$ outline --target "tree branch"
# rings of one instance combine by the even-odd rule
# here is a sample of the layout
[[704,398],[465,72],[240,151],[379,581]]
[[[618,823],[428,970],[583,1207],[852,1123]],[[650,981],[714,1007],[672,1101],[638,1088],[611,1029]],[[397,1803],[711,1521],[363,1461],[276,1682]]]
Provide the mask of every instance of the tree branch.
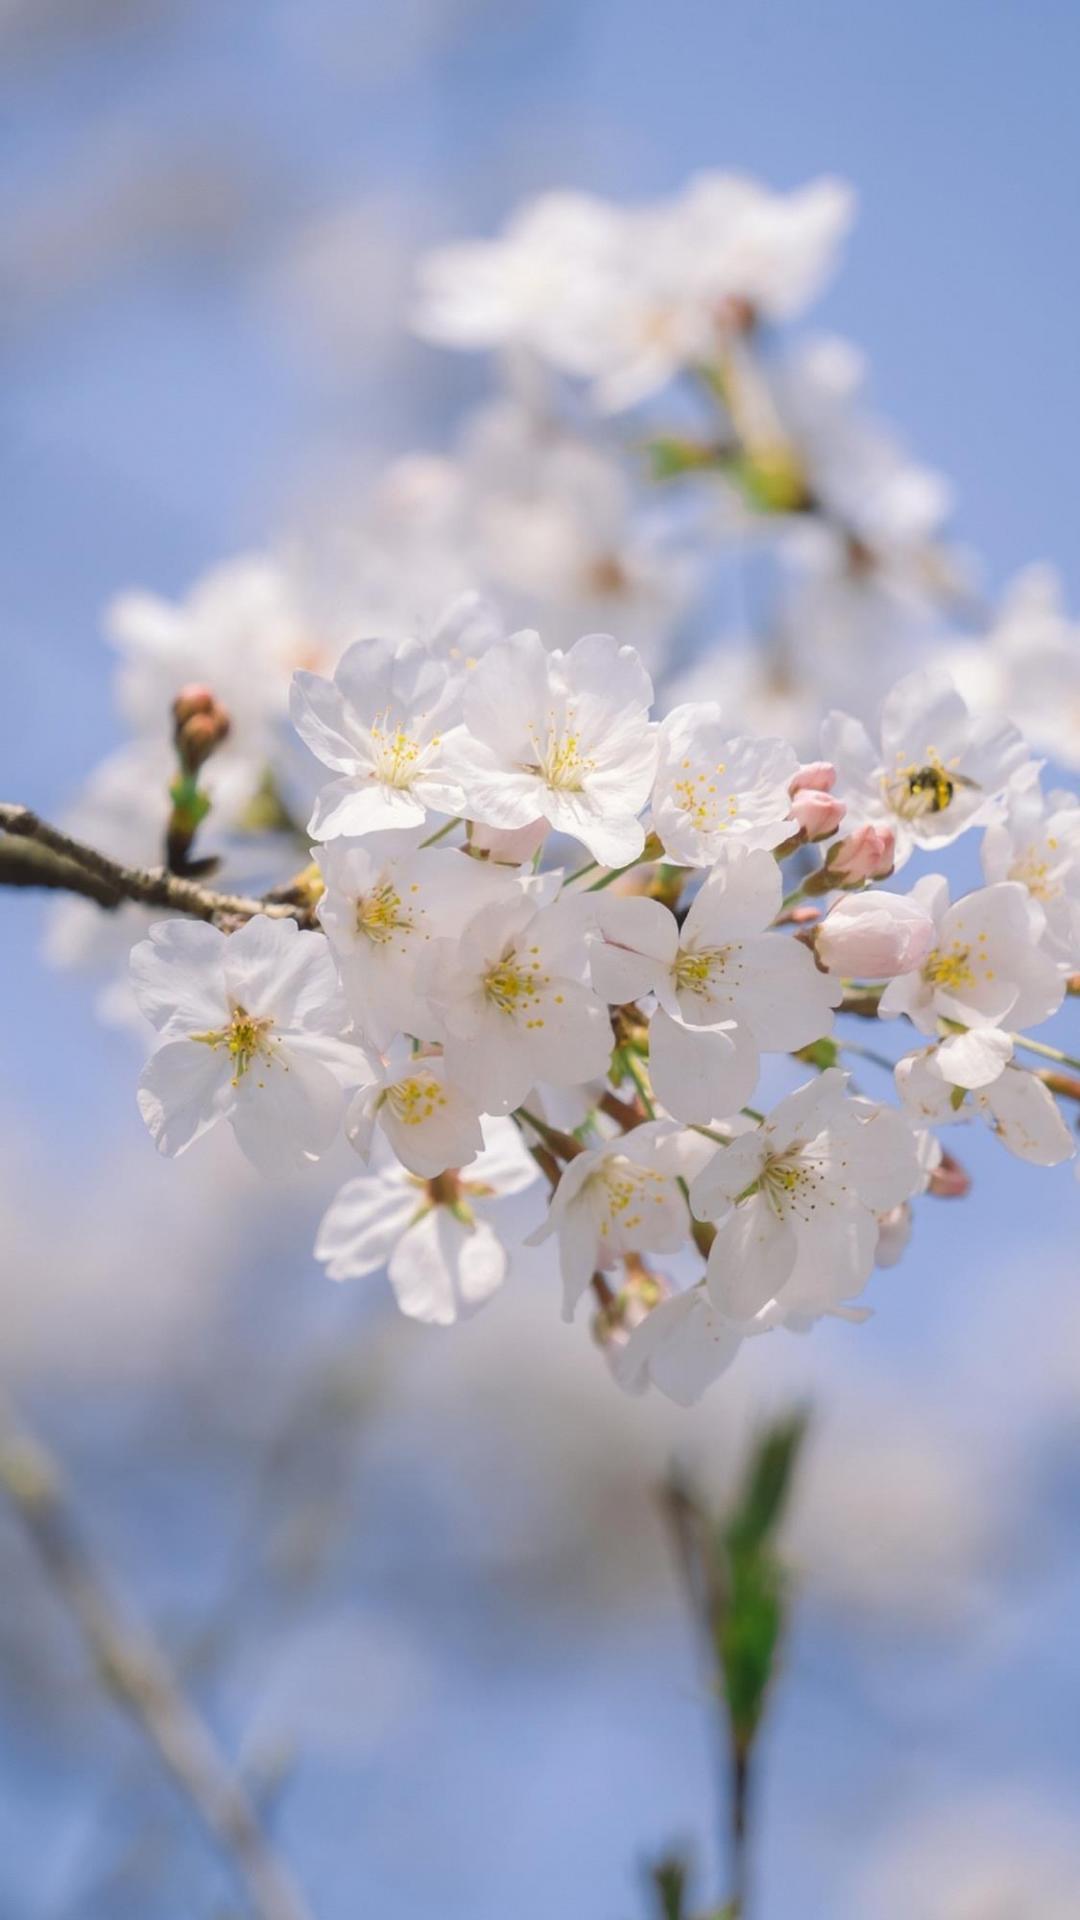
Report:
[[234,1776],[205,1725],[181,1689],[161,1649],[146,1630],[120,1610],[77,1527],[55,1465],[6,1403],[0,1403],[0,1487],[8,1496],[58,1594],[78,1626],[105,1688],[140,1725],[162,1762],[245,1888],[254,1920],[310,1920],[309,1908],[268,1842],[246,1792]]
[[305,901],[284,902],[221,892],[165,870],[124,866],[40,819],[31,809],[16,804],[0,803],[0,871],[0,885],[37,886],[68,891],[93,899],[105,909],[114,909],[126,901],[170,910],[217,924],[245,920],[263,912],[271,917],[296,919],[303,927],[313,923],[312,907]]

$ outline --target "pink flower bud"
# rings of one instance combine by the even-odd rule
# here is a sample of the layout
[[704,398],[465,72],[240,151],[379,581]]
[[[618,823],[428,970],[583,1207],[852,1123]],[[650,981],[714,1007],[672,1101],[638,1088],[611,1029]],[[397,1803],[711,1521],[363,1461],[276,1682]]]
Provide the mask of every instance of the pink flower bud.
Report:
[[858,828],[835,844],[828,854],[828,879],[837,886],[852,887],[869,880],[882,880],[892,873],[895,862],[895,836],[891,827],[878,827],[868,824]]
[[932,1196],[944,1198],[965,1198],[971,1188],[971,1177],[966,1168],[947,1150],[943,1150],[940,1162],[930,1175],[927,1190]]
[[935,924],[928,911],[910,896],[877,890],[840,899],[831,909],[817,931],[815,949],[819,962],[829,971],[852,979],[887,980],[918,970],[930,955],[935,939]]
[[832,792],[837,776],[837,769],[833,763],[823,761],[801,764],[789,784],[788,791],[793,799],[797,793],[809,790],[825,793]]
[[846,811],[845,803],[835,799],[827,791],[801,788],[792,797],[791,814],[806,839],[811,842],[828,838],[837,831]]

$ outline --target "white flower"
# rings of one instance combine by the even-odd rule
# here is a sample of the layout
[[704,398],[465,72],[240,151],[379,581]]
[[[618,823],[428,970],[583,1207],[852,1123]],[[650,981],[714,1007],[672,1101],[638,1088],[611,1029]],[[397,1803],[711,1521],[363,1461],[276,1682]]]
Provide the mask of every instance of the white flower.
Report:
[[495,827],[518,829],[541,817],[554,829],[578,838],[596,861],[613,868],[633,861],[642,851],[645,833],[637,816],[648,798],[656,762],[655,730],[648,717],[653,687],[634,650],[600,633],[583,637],[567,652],[546,652],[536,632],[524,631],[486,653],[469,678],[464,694],[464,731],[455,738],[453,764],[470,818]]
[[490,1203],[524,1190],[539,1173],[512,1121],[491,1117],[484,1122],[483,1147],[470,1164],[466,1176],[454,1171],[425,1182],[406,1172],[383,1141],[375,1143],[370,1174],[349,1180],[333,1200],[319,1227],[314,1251],[334,1281],[363,1277],[385,1267],[400,1310],[411,1318],[446,1326],[476,1310],[500,1287],[508,1269],[507,1250],[484,1215]]
[[819,961],[830,972],[853,979],[884,980],[917,970],[924,964],[934,943],[935,927],[931,913],[913,896],[896,894],[883,888],[842,898],[835,903],[816,932],[815,949]]
[[330,940],[356,1020],[367,1038],[382,1048],[399,1032],[421,1039],[439,1039],[440,1025],[416,984],[416,967],[433,937],[451,938],[480,906],[501,894],[513,898],[517,888],[507,871],[454,849],[418,847],[418,831],[374,834],[358,841],[337,841],[320,849],[316,859],[327,888],[318,906],[319,919]]
[[778,863],[770,853],[732,844],[710,872],[695,897],[681,929],[667,906],[643,898],[603,896],[595,911],[599,934],[589,953],[594,987],[615,1005],[655,992],[659,1005],[650,1026],[650,1065],[655,1092],[667,1110],[686,1122],[703,1123],[735,1113],[750,1098],[758,1077],[760,1050],[795,1050],[829,1033],[841,989],[818,970],[808,949],[785,933],[769,930],[781,906],[782,884]]
[[454,814],[462,812],[464,795],[446,767],[446,735],[459,718],[461,679],[419,642],[371,639],[354,642],[340,659],[331,682],[310,672],[298,672],[294,677],[290,712],[297,732],[317,758],[343,776],[321,789],[309,827],[312,836],[324,839],[423,824],[428,809]]
[[900,868],[916,846],[937,849],[951,843],[968,827],[985,824],[992,816],[994,802],[1015,774],[1029,762],[1028,750],[1014,725],[997,719],[974,720],[947,672],[928,668],[906,676],[889,692],[882,709],[880,750],[859,721],[835,711],[827,717],[822,733],[823,751],[838,769],[837,793],[847,801],[849,826],[891,825],[895,834],[895,867]]
[[893,1109],[845,1099],[845,1075],[832,1068],[779,1103],[761,1126],[718,1150],[691,1187],[691,1203],[696,1216],[718,1222],[706,1272],[710,1295],[716,1308],[736,1323],[765,1326],[836,1311],[844,1300],[859,1291],[873,1270],[878,1233],[877,1218],[918,1190],[922,1176],[915,1134],[905,1118]]
[[140,1009],[162,1036],[139,1081],[138,1106],[160,1152],[170,1156],[180,1153],[219,1119],[229,1118],[241,1149],[255,1164],[270,1174],[317,1158],[331,1143],[342,1119],[342,1084],[357,1080],[367,1069],[367,1055],[343,1038],[349,1019],[326,937],[298,929],[294,921],[258,915],[229,936],[206,924],[174,920],[156,925],[130,955],[133,990]]
[[636,488],[624,458],[519,401],[503,400],[471,417],[461,447],[462,477],[468,504],[466,537],[479,578],[491,582],[513,616],[513,627],[540,627],[549,645],[568,645],[583,632],[609,629],[663,665],[674,618],[687,599],[697,571],[684,538],[677,541],[668,504]]
[[1007,1019],[1014,1030],[1036,1025],[1060,1008],[1065,992],[1065,972],[1039,945],[1045,924],[1042,910],[1019,883],[1005,882],[971,892],[950,906],[948,883],[941,875],[928,875],[914,885],[911,897],[931,914],[935,928],[934,945],[920,970],[893,979],[882,994],[878,1010],[883,1017],[905,1014],[921,1032],[934,1036],[941,1021],[955,1023],[967,1031],[946,1038],[941,1049],[942,1068],[956,1085],[980,1086],[995,1078],[1001,1067],[1000,1041],[980,1039],[981,1030],[1001,1028]]
[[1044,797],[1037,785],[1010,790],[1001,819],[987,828],[982,847],[983,871],[988,882],[1014,881],[1024,886],[1045,915],[1044,948],[1071,968],[1080,964],[1080,801],[1071,793],[1059,793]]
[[373,1059],[345,1114],[345,1130],[350,1143],[366,1162],[378,1126],[407,1170],[425,1178],[434,1178],[448,1169],[468,1165],[483,1145],[479,1111],[474,1101],[454,1084],[441,1057],[413,1053],[406,1042],[395,1042],[385,1059]]
[[563,192],[543,196],[519,209],[502,238],[464,243],[434,249],[420,264],[418,305],[412,321],[416,331],[427,339],[458,348],[528,347],[569,371],[577,371],[574,332],[577,313],[607,288],[607,263],[622,259],[624,220],[616,208],[583,193]]
[[566,898],[547,908],[520,892],[518,898],[485,906],[467,922],[458,940],[432,942],[424,959],[418,983],[442,1021],[447,1068],[454,1083],[470,1091],[483,1111],[503,1112],[520,1105],[537,1081],[570,1088],[607,1074],[613,1043],[608,1011],[588,986],[582,902]]
[[951,1082],[941,1048],[933,1048],[905,1056],[896,1066],[895,1078],[903,1103],[913,1119],[939,1126],[981,1117],[1012,1154],[1038,1165],[1053,1166],[1074,1157],[1076,1144],[1049,1089],[1032,1072],[1002,1062],[1000,1073],[989,1084],[969,1090]]
[[668,1122],[649,1122],[599,1148],[583,1151],[567,1164],[554,1195],[546,1222],[530,1239],[535,1245],[553,1234],[558,1235],[564,1317],[570,1320],[595,1271],[613,1266],[621,1255],[632,1252],[676,1252],[687,1242],[691,1229],[690,1213],[681,1183],[709,1157],[707,1143]]
[[643,1392],[650,1384],[681,1406],[691,1406],[730,1365],[743,1341],[744,1332],[714,1306],[704,1285],[700,1284],[661,1301],[634,1327],[621,1347],[612,1353],[612,1371],[619,1385],[631,1393]]
[[292,582],[280,564],[265,555],[240,556],[206,574],[179,604],[142,591],[128,591],[114,598],[106,612],[106,631],[121,658],[119,692],[122,709],[138,731],[152,738],[166,734],[171,704],[183,684],[205,682],[229,713],[230,733],[205,774],[218,807],[246,802],[275,752],[278,726],[287,709],[289,677],[311,650],[311,640]]
[[790,195],[777,195],[753,180],[726,173],[699,176],[673,199],[623,210],[583,195],[549,195],[521,209],[501,240],[440,249],[422,264],[417,330],[429,338],[460,347],[526,347],[565,372],[591,376],[597,403],[608,410],[630,406],[667,385],[683,368],[712,359],[726,338],[760,318],[788,318],[809,301],[827,276],[851,218],[852,195],[842,183],[822,179]]
[[753,848],[772,849],[791,838],[797,829],[791,815],[790,781],[797,775],[799,764],[795,751],[783,740],[729,737],[716,702],[700,702],[675,707],[661,724],[658,762],[652,804],[652,823],[669,857],[684,865],[709,866],[729,839]]
[[959,645],[951,660],[961,686],[977,710],[1010,713],[1034,747],[1073,772],[1080,770],[1080,625],[1068,617],[1062,580],[1053,566],[1038,564],[1027,567],[1010,582],[988,636]]

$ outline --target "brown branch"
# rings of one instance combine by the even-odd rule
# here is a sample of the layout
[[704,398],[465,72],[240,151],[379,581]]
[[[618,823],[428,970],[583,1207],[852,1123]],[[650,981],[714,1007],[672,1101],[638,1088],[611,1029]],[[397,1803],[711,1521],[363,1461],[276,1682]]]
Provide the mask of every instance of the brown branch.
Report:
[[79,1530],[54,1463],[6,1404],[0,1404],[0,1487],[8,1496],[58,1594],[77,1625],[102,1682],[115,1701],[136,1720],[165,1767],[246,1890],[250,1911],[256,1920],[310,1920],[309,1908],[265,1836],[247,1793],[233,1775],[210,1732],[180,1688],[161,1648],[146,1630],[120,1609]]
[[7,839],[0,838],[0,884],[62,888],[91,898],[108,910],[126,901],[170,910],[217,924],[246,920],[260,913],[279,918],[295,918],[303,927],[313,924],[310,904],[282,903],[217,891],[165,870],[124,866],[40,819],[28,807],[0,802],[0,831]]

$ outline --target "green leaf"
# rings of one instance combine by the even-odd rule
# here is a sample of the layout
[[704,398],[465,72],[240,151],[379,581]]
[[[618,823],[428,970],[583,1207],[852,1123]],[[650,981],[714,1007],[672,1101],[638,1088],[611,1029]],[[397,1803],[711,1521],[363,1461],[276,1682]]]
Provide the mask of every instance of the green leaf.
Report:
[[836,1041],[827,1036],[821,1038],[796,1052],[793,1057],[810,1065],[821,1071],[825,1071],[837,1065],[840,1059],[840,1047]]
[[648,1871],[653,1890],[657,1897],[657,1911],[662,1920],[684,1920],[686,1893],[689,1875],[686,1862],[679,1856],[672,1854],[663,1857],[652,1865]]
[[764,1545],[780,1521],[790,1490],[795,1467],[807,1428],[807,1415],[801,1410],[767,1427],[755,1442],[737,1501],[723,1528],[723,1537],[729,1553],[749,1553]]

